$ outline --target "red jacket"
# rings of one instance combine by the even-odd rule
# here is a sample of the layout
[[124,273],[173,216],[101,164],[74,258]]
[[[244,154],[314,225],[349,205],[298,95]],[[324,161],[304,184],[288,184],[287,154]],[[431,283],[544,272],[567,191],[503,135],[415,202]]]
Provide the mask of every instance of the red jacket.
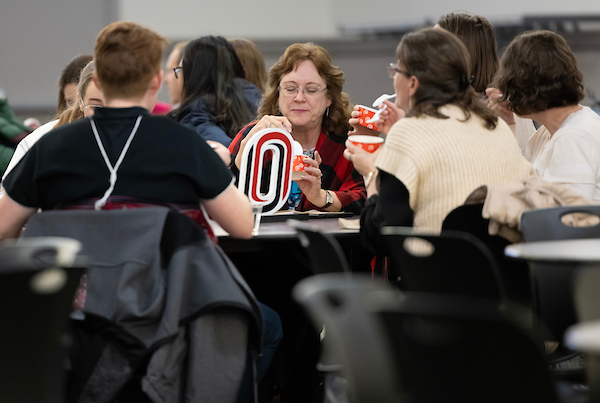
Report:
[[[322,170],[323,177],[321,178],[322,188],[334,191],[342,204],[342,211],[349,211],[359,215],[366,200],[366,191],[362,177],[354,168],[352,163],[343,157],[343,153],[345,149],[345,141],[348,136],[340,136],[333,134],[327,135],[322,132],[317,142],[316,149],[322,157],[322,164],[318,167]],[[234,156],[238,153],[241,142],[253,127],[256,123],[253,123],[240,130],[229,146],[229,150]],[[309,202],[303,194],[298,210],[303,211],[320,208]],[[237,176],[237,169],[234,163],[232,167]]]

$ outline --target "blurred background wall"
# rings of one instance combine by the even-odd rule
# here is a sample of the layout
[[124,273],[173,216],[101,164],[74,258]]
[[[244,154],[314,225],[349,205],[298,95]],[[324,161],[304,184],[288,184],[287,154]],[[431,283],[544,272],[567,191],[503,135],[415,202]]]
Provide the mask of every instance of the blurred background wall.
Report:
[[[483,2],[479,0],[458,0],[450,3],[442,0],[407,1],[307,0],[300,2],[268,0],[241,1],[227,0],[212,1],[198,0],[99,0],[93,1],[61,0],[1,0],[0,15],[0,86],[20,116],[37,116],[44,122],[51,117],[57,102],[57,81],[64,66],[76,55],[92,53],[96,35],[108,23],[120,20],[134,21],[146,25],[175,42],[208,34],[248,38],[255,41],[263,53],[268,69],[290,43],[301,41],[312,41],[326,47],[346,75],[346,89],[354,103],[370,104],[379,94],[394,92],[386,71],[386,65],[394,60],[395,47],[404,33],[421,26],[432,26],[443,13],[464,10],[487,17],[496,28],[501,49],[517,34],[527,29],[545,28],[559,31],[569,42],[577,57],[587,88],[600,96],[600,0],[547,0],[542,3],[511,0],[500,2]],[[166,91],[162,91],[160,98],[167,102]],[[588,98],[583,103],[589,104],[593,101]]]

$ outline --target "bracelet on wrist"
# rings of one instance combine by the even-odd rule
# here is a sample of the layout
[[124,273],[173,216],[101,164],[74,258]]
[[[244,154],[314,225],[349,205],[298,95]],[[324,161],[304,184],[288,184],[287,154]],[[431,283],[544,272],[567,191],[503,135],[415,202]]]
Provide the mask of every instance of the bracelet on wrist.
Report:
[[363,180],[365,185],[365,189],[367,189],[369,186],[376,172],[375,170],[368,173],[368,174],[363,176]]

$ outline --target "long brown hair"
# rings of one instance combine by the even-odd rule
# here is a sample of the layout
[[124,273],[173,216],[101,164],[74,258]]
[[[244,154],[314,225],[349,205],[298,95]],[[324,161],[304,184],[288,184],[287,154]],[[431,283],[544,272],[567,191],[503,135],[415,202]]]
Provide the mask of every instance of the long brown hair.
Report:
[[343,91],[343,85],[345,81],[343,73],[338,67],[333,65],[330,55],[323,47],[310,43],[297,43],[289,46],[279,60],[271,69],[269,76],[269,84],[258,112],[259,117],[266,115],[281,115],[279,108],[279,86],[282,76],[291,72],[302,62],[308,60],[314,64],[319,74],[325,82],[327,87],[327,95],[332,102],[329,108],[329,113],[323,116],[322,128],[326,134],[333,133],[340,136],[345,136],[350,128],[348,123],[353,107],[350,103],[348,94]]
[[236,38],[234,39],[229,39],[243,67],[245,75],[245,79],[256,86],[262,92],[264,92],[267,82],[268,75],[265,66],[264,60],[255,43],[247,39],[241,38]]
[[419,116],[423,114],[442,119],[448,118],[439,111],[440,107],[449,104],[457,105],[464,111],[467,121],[471,116],[471,112],[485,120],[485,127],[489,129],[495,128],[497,123],[497,116],[483,104],[478,94],[469,83],[470,63],[470,58],[465,46],[456,36],[444,30],[424,29],[419,31],[405,35],[398,46],[396,53],[399,65],[411,75],[415,76],[419,80],[419,85],[413,97],[413,105],[406,116]]
[[496,37],[494,28],[486,18],[464,12],[457,12],[443,15],[438,22],[439,26],[452,33],[458,37],[464,44],[470,56],[472,70],[470,80],[475,91],[483,94],[491,83],[498,68],[499,58],[498,60]]

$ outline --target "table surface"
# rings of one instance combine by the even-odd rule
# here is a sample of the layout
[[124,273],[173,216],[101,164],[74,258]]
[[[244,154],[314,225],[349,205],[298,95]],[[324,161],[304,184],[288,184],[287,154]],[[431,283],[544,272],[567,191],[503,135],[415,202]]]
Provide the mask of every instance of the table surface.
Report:
[[[282,238],[286,238],[297,237],[297,233],[296,229],[286,224],[286,222],[271,222],[269,223],[261,223],[259,227],[258,234],[253,236],[253,239]],[[349,235],[354,235],[359,233],[359,228],[343,228],[340,224],[339,218],[320,218],[318,219],[314,219],[302,220],[301,222],[318,227],[321,231],[338,236]],[[228,238],[229,234],[214,222],[211,222],[215,235],[220,238]],[[348,220],[359,220],[358,216],[355,218],[351,218]]]
[[593,353],[597,356],[600,351],[600,321],[592,321],[588,322],[583,322],[575,325],[569,328],[565,335],[565,343],[569,349],[586,353]]
[[525,259],[533,261],[548,262],[570,262],[593,263],[600,263],[600,239],[577,239],[573,240],[558,240],[538,242],[531,242],[519,243],[510,245],[505,248],[505,254],[510,257]]

